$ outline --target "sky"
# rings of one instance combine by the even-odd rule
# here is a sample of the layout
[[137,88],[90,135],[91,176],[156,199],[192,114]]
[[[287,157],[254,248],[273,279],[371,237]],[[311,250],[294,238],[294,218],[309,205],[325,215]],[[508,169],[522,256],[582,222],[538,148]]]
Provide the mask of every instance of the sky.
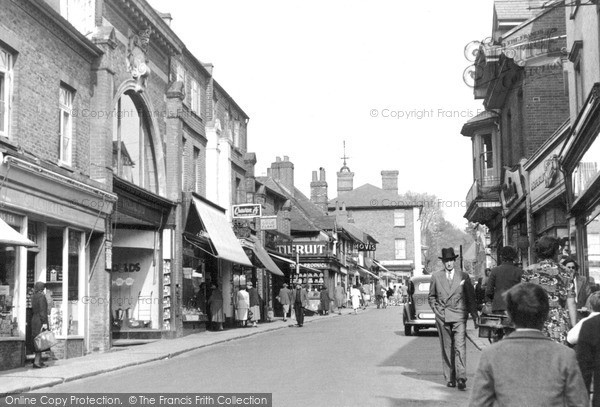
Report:
[[399,170],[399,192],[424,192],[437,195],[446,219],[461,228],[465,227],[466,196],[473,182],[471,139],[459,134],[463,124],[483,110],[482,101],[473,99],[473,90],[463,81],[463,72],[471,63],[465,56],[465,46],[472,41],[481,40],[491,35],[493,0],[440,0],[418,1],[383,0],[225,0],[211,1],[177,0],[148,0],[156,10],[172,13],[172,29],[199,60],[214,64],[213,75],[251,119],[248,124],[248,151],[257,153],[256,175],[266,175],[266,170],[277,157],[287,156],[294,163],[296,187],[310,197],[311,172],[325,167],[329,199],[337,195],[337,172],[342,167],[343,141],[346,145],[347,165],[354,174],[354,188],[368,183],[381,187],[381,170]]

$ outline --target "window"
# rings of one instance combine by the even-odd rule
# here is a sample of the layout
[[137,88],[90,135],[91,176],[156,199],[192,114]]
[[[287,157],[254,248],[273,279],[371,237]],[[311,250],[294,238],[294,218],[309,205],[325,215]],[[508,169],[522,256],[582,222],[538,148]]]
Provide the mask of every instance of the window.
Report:
[[185,175],[188,167],[187,150],[187,141],[186,137],[183,137],[182,142],[182,166],[181,177],[182,175],[181,182],[181,187],[183,191],[188,191],[186,183],[186,175]]
[[193,189],[195,192],[199,192],[199,185],[198,172],[199,160],[200,152],[199,148],[195,147],[193,149],[193,156],[192,171]]
[[60,149],[59,160],[61,164],[69,165],[70,166],[72,162],[72,120],[73,98],[73,92],[65,87],[61,86],[59,93],[59,125]]
[[201,88],[198,83],[194,80],[192,80],[191,83],[191,110],[199,116],[201,115]]
[[12,65],[12,55],[4,49],[0,48],[0,136],[8,137],[9,133],[10,112],[11,104],[12,80],[13,76]]
[[578,164],[572,174],[573,194],[578,197],[591,186],[591,185],[597,178],[600,171],[600,134],[597,134],[589,149],[587,150]]
[[494,162],[493,158],[492,135],[490,134],[483,134],[481,138],[480,161],[482,169],[481,175],[484,186],[488,182],[494,180]]
[[581,71],[582,65],[581,56],[575,65],[574,69],[575,83],[575,88],[576,96],[575,94],[576,102],[576,107],[578,113],[583,106],[584,102],[584,97],[583,92],[584,94],[583,76]]
[[405,214],[404,210],[399,209],[395,209],[397,210],[394,210],[394,226],[399,227],[404,227],[405,225]]
[[406,259],[406,239],[401,238],[403,239],[395,239],[395,259]]
[[121,96],[117,102],[116,113],[113,118],[113,170],[116,175],[121,178],[155,193],[157,192],[157,174],[152,135],[148,121],[149,116],[134,92],[127,92]]
[[240,148],[240,122],[237,120],[235,120],[233,126],[233,139],[234,147],[239,148]]

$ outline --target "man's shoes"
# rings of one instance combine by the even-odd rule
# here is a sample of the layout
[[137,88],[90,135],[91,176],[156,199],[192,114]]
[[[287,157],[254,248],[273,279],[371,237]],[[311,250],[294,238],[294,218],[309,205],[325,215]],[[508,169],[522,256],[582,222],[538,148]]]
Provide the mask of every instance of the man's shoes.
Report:
[[448,382],[447,382],[446,386],[452,388],[456,387],[456,383],[454,381],[450,381]]
[[458,379],[457,382],[457,386],[458,390],[465,390],[466,388],[466,380],[464,379]]
[[47,365],[43,364],[39,364],[39,365],[34,363],[33,366],[33,368],[37,368],[38,369],[47,367]]

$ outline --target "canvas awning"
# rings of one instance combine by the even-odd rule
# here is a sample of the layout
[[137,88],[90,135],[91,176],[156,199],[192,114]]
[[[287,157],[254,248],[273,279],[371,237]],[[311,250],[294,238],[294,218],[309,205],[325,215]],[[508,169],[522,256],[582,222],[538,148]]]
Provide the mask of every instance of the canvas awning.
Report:
[[252,267],[252,264],[243,250],[239,241],[234,234],[232,229],[225,216],[225,213],[216,207],[209,204],[193,196],[194,206],[206,230],[219,258],[243,265]]
[[19,246],[34,247],[38,245],[18,232],[4,221],[5,220],[0,219],[0,244],[10,245],[15,246]]
[[279,268],[273,261],[258,239],[254,236],[250,236],[249,238],[253,243],[253,247],[251,247],[256,256],[268,271],[275,275],[284,276],[284,274]]
[[359,272],[362,272],[367,274],[373,277],[374,278],[379,280],[380,278],[376,275],[364,268],[360,266],[358,266],[359,270]]

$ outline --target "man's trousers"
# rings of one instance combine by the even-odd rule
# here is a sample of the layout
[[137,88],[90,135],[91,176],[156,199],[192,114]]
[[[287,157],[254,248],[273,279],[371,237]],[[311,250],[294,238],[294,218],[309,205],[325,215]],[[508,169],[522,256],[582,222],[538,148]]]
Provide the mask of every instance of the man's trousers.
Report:
[[436,317],[436,324],[439,334],[442,357],[442,365],[444,377],[447,382],[456,382],[457,379],[467,379],[466,372],[466,321],[443,323]]

